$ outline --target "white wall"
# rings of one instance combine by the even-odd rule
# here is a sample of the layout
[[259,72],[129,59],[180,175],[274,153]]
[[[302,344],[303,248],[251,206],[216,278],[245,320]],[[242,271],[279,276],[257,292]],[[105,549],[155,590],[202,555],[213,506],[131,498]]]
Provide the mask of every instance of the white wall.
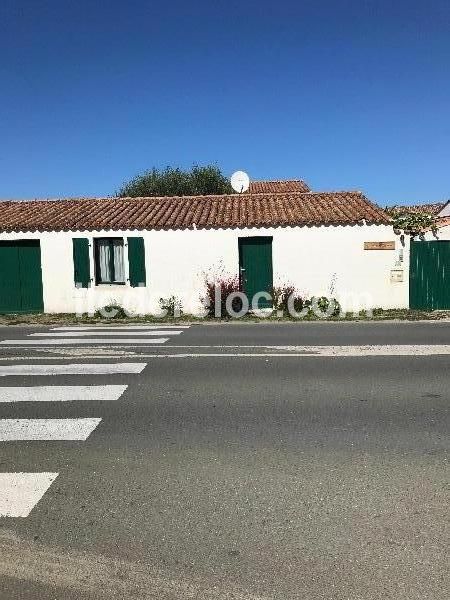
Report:
[[[363,226],[273,228],[129,232],[78,232],[22,233],[0,234],[0,240],[39,238],[41,242],[45,312],[72,312],[100,307],[113,300],[143,313],[157,311],[159,298],[174,295],[181,297],[185,312],[195,312],[199,310],[205,272],[221,268],[229,274],[238,274],[238,238],[248,236],[273,236],[273,267],[275,284],[283,282],[295,284],[300,291],[307,295],[330,295],[330,288],[346,310],[381,307],[388,308],[407,307],[409,279],[408,246],[404,252],[404,262],[399,264],[400,239],[390,226]],[[146,288],[111,285],[93,286],[89,289],[75,289],[73,278],[72,237],[109,237],[143,236],[145,240],[147,277]],[[370,251],[364,250],[364,241],[394,241],[396,245],[396,251],[380,250]],[[391,269],[403,270],[403,282],[391,282]]]
[[447,225],[443,227],[440,227],[435,235],[430,231],[426,233],[424,237],[426,241],[431,241],[440,240],[449,241],[450,239],[450,224]]
[[450,201],[449,201],[438,214],[439,217],[446,217],[450,216]]

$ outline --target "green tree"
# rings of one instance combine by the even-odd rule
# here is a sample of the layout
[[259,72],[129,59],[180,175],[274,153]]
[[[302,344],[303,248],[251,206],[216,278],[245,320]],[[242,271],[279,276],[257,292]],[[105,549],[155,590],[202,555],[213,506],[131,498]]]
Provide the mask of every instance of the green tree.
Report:
[[121,197],[177,196],[210,195],[219,195],[233,193],[230,183],[217,166],[213,165],[201,166],[195,165],[188,171],[169,166],[162,170],[155,168],[138,175],[123,184],[116,194]]

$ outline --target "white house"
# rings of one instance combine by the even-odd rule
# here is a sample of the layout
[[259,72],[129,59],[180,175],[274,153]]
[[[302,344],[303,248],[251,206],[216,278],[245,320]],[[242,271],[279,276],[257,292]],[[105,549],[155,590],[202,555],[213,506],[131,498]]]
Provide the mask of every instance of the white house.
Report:
[[393,308],[408,306],[408,249],[394,233],[387,214],[359,192],[311,192],[303,182],[255,182],[247,193],[219,196],[0,201],[0,312],[25,312],[42,310],[48,313],[68,313],[92,311],[114,301],[139,313],[157,312],[160,299],[174,295],[180,299],[185,312],[196,313],[200,310],[206,272],[240,275],[243,289],[250,297],[256,292],[266,292],[279,283],[290,283],[306,295],[335,296],[346,310],[380,307]]

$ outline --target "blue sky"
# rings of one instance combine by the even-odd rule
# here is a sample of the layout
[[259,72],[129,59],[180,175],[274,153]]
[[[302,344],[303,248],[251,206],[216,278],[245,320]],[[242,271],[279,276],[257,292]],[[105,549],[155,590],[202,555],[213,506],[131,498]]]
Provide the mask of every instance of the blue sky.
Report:
[[254,179],[304,178],[315,190],[360,189],[379,204],[435,201],[450,197],[449,139],[450,135],[450,3],[446,0],[372,0],[293,1],[155,2],[140,0],[2,0],[0,4],[0,198],[19,198],[111,195],[126,178],[153,166],[217,163],[228,174],[243,168]]

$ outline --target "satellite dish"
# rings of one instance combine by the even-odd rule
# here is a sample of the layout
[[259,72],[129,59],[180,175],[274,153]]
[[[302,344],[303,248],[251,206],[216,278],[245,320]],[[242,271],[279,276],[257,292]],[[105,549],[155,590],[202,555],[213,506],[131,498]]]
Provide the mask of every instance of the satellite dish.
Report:
[[231,186],[237,193],[241,193],[245,192],[249,189],[250,181],[249,177],[246,172],[240,171],[236,171],[231,177]]

